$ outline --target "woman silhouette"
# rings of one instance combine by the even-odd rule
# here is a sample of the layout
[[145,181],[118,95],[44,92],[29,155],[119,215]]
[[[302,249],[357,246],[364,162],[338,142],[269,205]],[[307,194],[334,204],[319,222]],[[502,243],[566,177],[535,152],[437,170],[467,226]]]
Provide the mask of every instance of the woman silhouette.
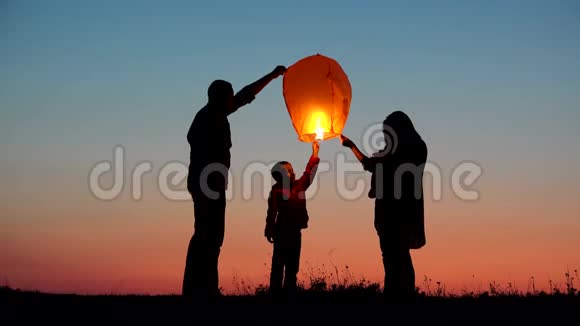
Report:
[[415,295],[415,274],[409,249],[419,249],[425,245],[424,211],[422,179],[427,156],[427,146],[415,129],[409,117],[401,111],[395,111],[386,117],[383,123],[383,129],[386,145],[384,149],[368,157],[363,154],[350,139],[341,135],[341,143],[352,150],[354,154],[363,165],[364,169],[372,173],[371,189],[368,196],[375,199],[375,215],[374,224],[379,237],[385,274],[384,293],[389,296],[406,297]]

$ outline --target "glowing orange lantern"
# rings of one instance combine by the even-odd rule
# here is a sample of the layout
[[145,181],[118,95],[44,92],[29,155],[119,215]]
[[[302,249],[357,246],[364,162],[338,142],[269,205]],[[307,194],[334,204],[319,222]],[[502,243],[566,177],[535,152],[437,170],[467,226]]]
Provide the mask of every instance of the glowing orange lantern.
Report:
[[347,76],[339,64],[334,59],[317,54],[302,59],[288,68],[283,79],[283,94],[288,111],[299,140],[305,142],[312,142],[316,140],[327,140],[340,135],[348,117],[352,94],[351,86]]

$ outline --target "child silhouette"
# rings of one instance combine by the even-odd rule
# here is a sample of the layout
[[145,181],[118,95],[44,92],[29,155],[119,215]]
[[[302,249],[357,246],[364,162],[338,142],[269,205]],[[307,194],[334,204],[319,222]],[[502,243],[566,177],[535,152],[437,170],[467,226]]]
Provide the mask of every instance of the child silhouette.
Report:
[[292,166],[288,161],[281,161],[275,164],[271,171],[272,176],[276,182],[272,187],[269,195],[265,233],[267,240],[274,245],[270,277],[270,290],[272,294],[277,294],[283,289],[287,292],[291,293],[296,291],[301,247],[301,230],[307,228],[309,218],[306,207],[305,192],[311,184],[316,173],[319,161],[318,155],[319,145],[316,141],[312,143],[312,152],[304,173],[297,181]]

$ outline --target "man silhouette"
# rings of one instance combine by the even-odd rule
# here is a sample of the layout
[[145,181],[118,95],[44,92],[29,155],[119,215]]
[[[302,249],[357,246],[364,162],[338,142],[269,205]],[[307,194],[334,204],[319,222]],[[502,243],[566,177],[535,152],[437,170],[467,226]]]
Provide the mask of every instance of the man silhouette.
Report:
[[187,139],[190,146],[190,161],[188,179],[188,190],[192,196],[194,204],[194,233],[189,243],[184,274],[182,293],[183,297],[199,297],[203,298],[219,296],[218,277],[218,260],[224,237],[227,179],[230,162],[231,135],[229,122],[227,117],[241,107],[253,101],[256,95],[268,84],[287,70],[284,66],[277,66],[274,70],[255,82],[246,86],[234,95],[232,84],[223,80],[216,80],[208,87],[208,102],[196,115],[187,134]]

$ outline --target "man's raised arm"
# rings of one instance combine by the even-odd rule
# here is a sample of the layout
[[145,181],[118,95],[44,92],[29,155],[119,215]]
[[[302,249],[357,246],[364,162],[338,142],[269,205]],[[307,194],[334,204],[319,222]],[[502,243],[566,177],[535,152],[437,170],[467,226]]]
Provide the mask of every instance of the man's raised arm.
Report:
[[283,66],[277,66],[273,71],[267,74],[258,80],[242,88],[234,97],[234,105],[231,111],[226,113],[229,115],[236,111],[241,107],[253,101],[256,95],[267,85],[274,79],[284,74],[287,69]]

